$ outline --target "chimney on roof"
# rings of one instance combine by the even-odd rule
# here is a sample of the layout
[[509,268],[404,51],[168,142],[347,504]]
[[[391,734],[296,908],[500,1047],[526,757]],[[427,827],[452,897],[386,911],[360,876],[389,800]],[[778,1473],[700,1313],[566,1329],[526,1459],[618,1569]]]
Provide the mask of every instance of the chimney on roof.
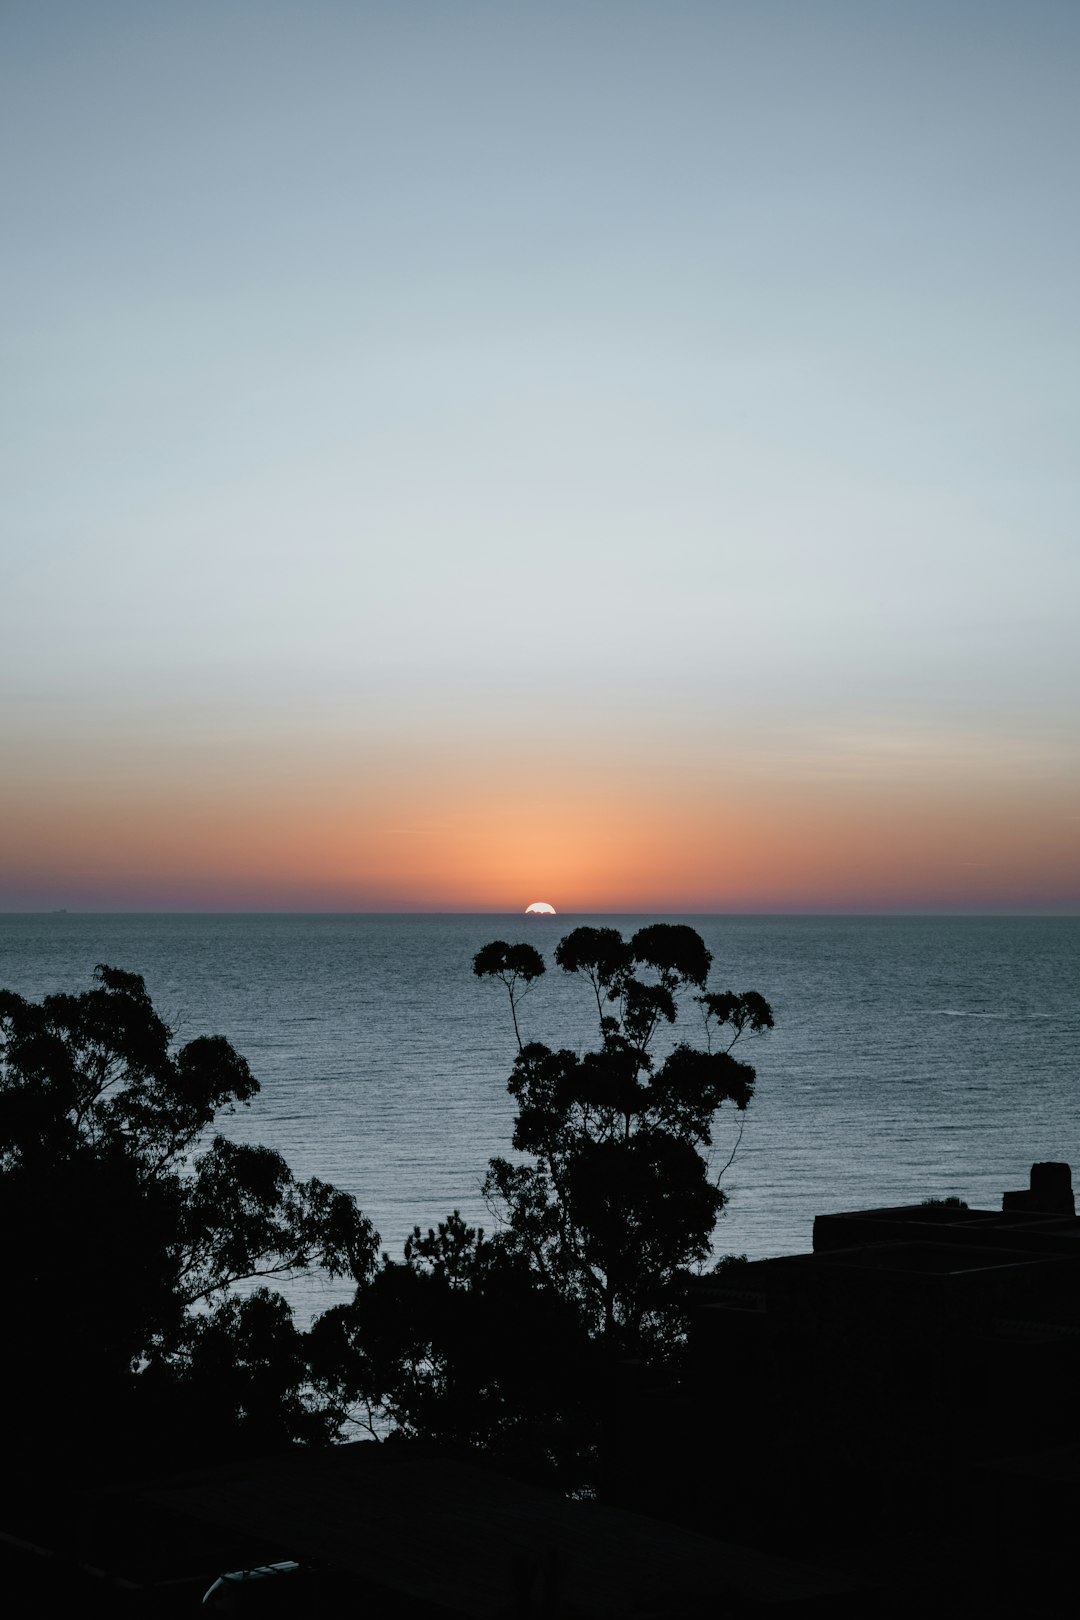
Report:
[[1066,1163],[1049,1161],[1032,1164],[1030,1178],[1030,1189],[1023,1191],[1006,1192],[1003,1196],[1003,1212],[1024,1212],[1075,1217],[1075,1203],[1071,1179],[1071,1167]]

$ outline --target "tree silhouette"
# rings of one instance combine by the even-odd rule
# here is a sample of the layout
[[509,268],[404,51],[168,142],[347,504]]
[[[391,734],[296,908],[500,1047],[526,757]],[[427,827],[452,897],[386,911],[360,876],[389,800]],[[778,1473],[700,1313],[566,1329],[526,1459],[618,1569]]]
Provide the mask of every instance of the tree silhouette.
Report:
[[506,1245],[469,1226],[456,1211],[435,1229],[414,1228],[400,1263],[388,1259],[349,1304],[332,1308],[317,1321],[311,1332],[311,1367],[319,1395],[343,1426],[350,1422],[377,1438],[424,1441],[454,1452],[477,1450],[505,1459],[519,1471],[572,1488],[591,1478],[593,1437],[589,1418],[596,1360],[576,1309],[555,1290],[545,1287]]
[[[510,994],[518,1049],[508,1087],[518,1104],[512,1143],[523,1159],[492,1159],[484,1191],[505,1219],[500,1241],[546,1287],[575,1304],[593,1337],[601,1338],[613,1354],[654,1355],[677,1339],[681,1321],[681,1284],[689,1266],[704,1262],[725,1197],[707,1163],[715,1116],[725,1102],[745,1111],[754,1091],[755,1070],[731,1054],[738,1040],[773,1027],[771,1008],[757,992],[707,991],[711,956],[698,933],[687,925],[655,924],[641,929],[627,942],[615,928],[576,928],[555,947],[556,964],[590,984],[597,1007],[599,1046],[582,1054],[520,1039],[515,994],[527,966],[523,960],[513,978],[514,952],[527,950],[530,983],[544,970],[537,952],[494,941],[474,958],[474,973],[502,980]],[[700,1009],[704,1046],[677,1040],[661,1060],[656,1052],[662,1028],[673,1025],[688,997]]]
[[[474,973],[504,986],[518,1048],[508,1086],[518,1105],[512,1144],[520,1157],[492,1159],[483,1190],[501,1219],[493,1237],[465,1224],[457,1212],[425,1234],[415,1227],[399,1263],[389,1259],[359,1287],[353,1300],[326,1313],[311,1331],[311,1369],[319,1395],[338,1423],[357,1422],[378,1438],[423,1440],[454,1449],[480,1449],[567,1489],[604,1488],[605,1438],[618,1416],[621,1359],[668,1359],[681,1344],[686,1271],[704,1260],[724,1196],[707,1161],[715,1115],[726,1102],[743,1112],[753,1093],[755,1070],[731,1054],[737,1041],[772,1027],[771,1008],[757,992],[708,991],[710,956],[698,933],[688,926],[655,924],[626,940],[613,928],[577,928],[556,946],[557,965],[590,984],[597,1011],[598,1046],[582,1054],[524,1040],[520,1002],[545,974],[544,960],[534,946],[494,940],[475,955]],[[673,1039],[661,1057],[661,1031],[676,1024],[680,1007],[698,1012],[703,1045]]]
[[307,1394],[306,1345],[284,1300],[263,1285],[239,1297],[234,1285],[294,1275],[313,1266],[360,1279],[371,1273],[378,1237],[351,1197],[316,1179],[298,1182],[279,1153],[210,1134],[215,1117],[250,1101],[259,1089],[245,1060],[222,1037],[201,1037],[174,1051],[170,1028],[153,1008],[141,976],[99,965],[94,988],[79,995],[50,995],[38,1003],[0,991],[0,1240],[9,1326],[0,1344],[4,1389],[20,1391],[19,1422],[8,1422],[8,1438],[26,1449],[62,1437],[68,1454],[131,1450],[152,1428],[157,1445],[254,1445],[329,1434],[334,1423]]

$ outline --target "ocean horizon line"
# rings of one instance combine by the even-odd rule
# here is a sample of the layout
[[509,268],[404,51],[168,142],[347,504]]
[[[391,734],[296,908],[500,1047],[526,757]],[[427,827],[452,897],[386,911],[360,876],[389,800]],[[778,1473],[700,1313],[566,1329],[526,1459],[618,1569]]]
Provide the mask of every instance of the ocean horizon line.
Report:
[[1034,907],[942,908],[924,907],[873,909],[830,908],[722,910],[698,908],[631,908],[620,910],[568,910],[545,914],[530,914],[522,910],[482,908],[421,909],[415,908],[146,907],[126,908],[37,907],[21,908],[0,906],[0,916],[11,918],[77,917],[82,918],[162,917],[363,918],[434,918],[441,917],[526,919],[540,927],[556,922],[583,918],[690,917],[713,919],[841,920],[940,919],[947,920],[1080,919],[1080,901],[1067,901],[1058,908]]

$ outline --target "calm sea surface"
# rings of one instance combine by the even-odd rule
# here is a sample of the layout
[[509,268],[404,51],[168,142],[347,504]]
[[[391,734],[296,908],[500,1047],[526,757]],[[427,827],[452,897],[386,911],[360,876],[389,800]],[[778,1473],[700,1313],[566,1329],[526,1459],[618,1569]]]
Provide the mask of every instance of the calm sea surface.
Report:
[[[505,1088],[515,1046],[503,991],[472,977],[471,956],[486,941],[528,939],[547,956],[550,971],[524,1002],[523,1035],[558,1045],[581,1046],[594,1039],[588,990],[550,964],[557,939],[581,922],[619,926],[627,934],[649,920],[688,921],[714,952],[711,988],[757,989],[772,1001],[777,1029],[744,1048],[759,1074],[739,1153],[722,1181],[731,1202],[717,1230],[716,1251],[760,1256],[808,1249],[815,1213],[957,1194],[972,1204],[998,1208],[1003,1189],[1025,1185],[1034,1159],[1065,1158],[1080,1170],[1080,919],[625,917],[146,915],[0,915],[0,985],[30,996],[86,988],[98,961],[138,972],[182,1041],[204,1033],[224,1033],[248,1059],[263,1089],[252,1106],[221,1122],[226,1134],[278,1147],[301,1176],[316,1174],[354,1193],[394,1254],[413,1224],[430,1225],[453,1209],[491,1227],[479,1190],[488,1158],[508,1149],[514,1108]],[[737,1115],[719,1121],[715,1164],[722,1165],[735,1141]],[[308,1283],[295,1300],[314,1309],[339,1294]]]

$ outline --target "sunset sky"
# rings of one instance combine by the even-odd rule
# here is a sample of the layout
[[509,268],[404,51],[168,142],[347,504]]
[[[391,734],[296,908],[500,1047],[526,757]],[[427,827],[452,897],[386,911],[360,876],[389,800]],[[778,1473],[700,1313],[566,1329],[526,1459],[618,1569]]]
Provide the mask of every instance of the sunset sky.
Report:
[[6,0],[0,11],[0,147],[3,151],[3,476],[0,497],[0,909],[516,910],[544,898],[563,911],[1080,911],[1080,555],[1077,447],[1080,442],[1080,7],[1072,0],[279,0]]

